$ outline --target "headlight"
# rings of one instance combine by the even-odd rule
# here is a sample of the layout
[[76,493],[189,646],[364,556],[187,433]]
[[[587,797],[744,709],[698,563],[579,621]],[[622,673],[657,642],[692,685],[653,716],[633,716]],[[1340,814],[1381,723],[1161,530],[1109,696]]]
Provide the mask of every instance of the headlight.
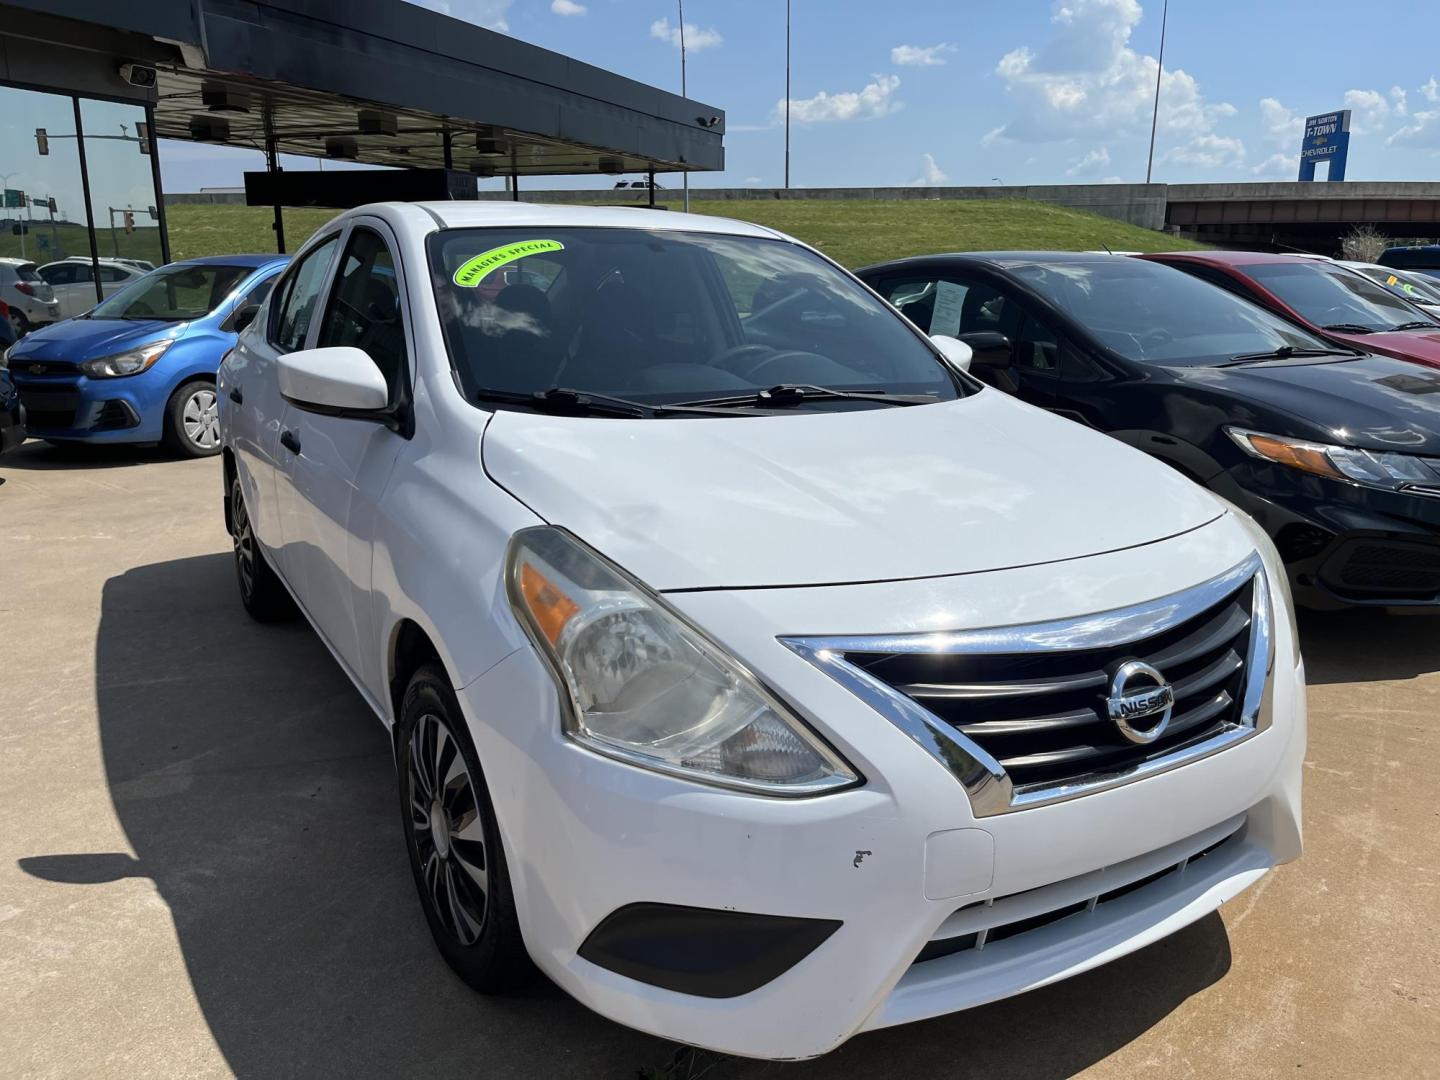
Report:
[[856,783],[857,774],[732,657],[667,606],[662,599],[561,530],[539,526],[515,534],[506,565],[509,599],[519,619],[556,673],[568,699],[564,728],[569,736],[593,750],[647,768],[713,784],[776,795],[811,795]]
[[134,375],[147,369],[155,363],[173,343],[173,338],[145,345],[133,350],[83,362],[79,366],[86,375],[92,378],[110,378]]
[[1346,480],[1367,485],[1395,489],[1415,486],[1440,490],[1440,466],[1411,455],[1330,445],[1227,427],[1226,432],[1244,450],[1253,456],[1328,478]]

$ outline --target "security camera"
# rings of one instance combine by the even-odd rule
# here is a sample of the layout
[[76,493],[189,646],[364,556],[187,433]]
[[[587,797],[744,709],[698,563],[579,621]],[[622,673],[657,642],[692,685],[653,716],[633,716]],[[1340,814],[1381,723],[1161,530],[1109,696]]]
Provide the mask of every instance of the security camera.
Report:
[[702,117],[696,117],[696,122],[701,126],[707,128],[712,128],[719,124],[721,118],[717,116]]
[[157,80],[157,72],[155,68],[150,66],[131,63],[123,63],[119,69],[120,76],[125,82],[137,87],[148,88],[155,87]]

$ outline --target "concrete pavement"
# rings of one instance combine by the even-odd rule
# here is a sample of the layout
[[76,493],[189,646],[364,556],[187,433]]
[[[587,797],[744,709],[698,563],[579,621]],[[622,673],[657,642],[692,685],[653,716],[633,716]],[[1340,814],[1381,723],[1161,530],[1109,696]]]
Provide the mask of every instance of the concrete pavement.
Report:
[[304,626],[258,627],[240,610],[220,512],[219,461],[176,461],[150,450],[60,452],[32,442],[0,460],[0,643],[5,707],[0,746],[0,1077],[475,1075],[489,1077],[632,1077],[645,1066],[679,1078],[709,1067],[708,1080],[853,1077],[1440,1076],[1440,619],[1342,614],[1306,620],[1301,629],[1312,685],[1305,856],[1195,926],[1130,957],[1068,982],[965,1014],[859,1037],[821,1061],[788,1065],[705,1059],[665,1073],[674,1046],[603,1021],[547,985],[512,1000],[476,997],[451,976],[431,946],[404,862],[386,736],[320,644]]

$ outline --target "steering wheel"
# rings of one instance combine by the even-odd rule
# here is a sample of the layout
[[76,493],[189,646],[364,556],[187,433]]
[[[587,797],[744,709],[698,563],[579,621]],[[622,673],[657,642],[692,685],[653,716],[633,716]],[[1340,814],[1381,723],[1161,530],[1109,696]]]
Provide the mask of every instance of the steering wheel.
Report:
[[770,346],[758,344],[743,344],[725,349],[707,362],[709,366],[718,368],[739,376],[744,376],[747,372],[776,351]]
[[764,374],[780,363],[800,359],[812,359],[833,365],[833,361],[817,353],[801,350],[783,350],[765,358],[745,373],[745,377],[760,385],[765,385],[768,381],[779,382],[805,381],[804,379],[780,378]]
[[763,322],[793,305],[805,296],[809,290],[797,287],[794,291],[782,297],[758,311],[752,311],[747,321],[752,324]]

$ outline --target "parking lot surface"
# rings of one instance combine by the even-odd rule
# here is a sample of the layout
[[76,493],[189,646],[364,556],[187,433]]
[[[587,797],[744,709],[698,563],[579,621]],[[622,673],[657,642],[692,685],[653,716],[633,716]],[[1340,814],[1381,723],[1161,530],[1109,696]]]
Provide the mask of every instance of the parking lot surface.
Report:
[[150,450],[64,452],[31,442],[0,460],[0,648],[5,706],[0,742],[0,1076],[335,1076],[634,1077],[640,1069],[678,1078],[980,1077],[1440,1076],[1440,618],[1346,613],[1301,621],[1311,689],[1311,733],[1305,780],[1306,855],[1198,924],[1139,953],[1073,980],[967,1013],[859,1037],[824,1059],[794,1065],[702,1057],[668,1068],[675,1046],[601,1020],[544,982],[520,998],[480,998],[454,979],[432,946],[404,862],[387,736],[306,626],[259,627],[241,611],[221,515],[219,461],[176,461]]

